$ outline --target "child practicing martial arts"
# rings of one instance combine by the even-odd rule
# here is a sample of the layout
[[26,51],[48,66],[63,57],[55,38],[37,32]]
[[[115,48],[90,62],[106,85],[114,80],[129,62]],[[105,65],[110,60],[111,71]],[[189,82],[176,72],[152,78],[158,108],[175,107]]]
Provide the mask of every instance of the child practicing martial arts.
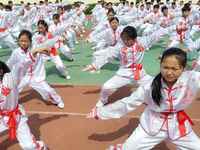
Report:
[[119,118],[125,115],[134,110],[139,106],[144,103],[148,105],[141,115],[140,119],[140,123],[133,133],[131,135],[123,144],[119,144],[116,146],[110,146],[109,150],[147,150],[151,149],[155,146],[160,143],[164,140],[171,142],[178,149],[185,149],[200,150],[200,140],[194,132],[190,126],[194,124],[184,111],[184,109],[187,109],[193,101],[197,93],[200,89],[200,73],[193,71],[186,71],[187,67],[187,54],[183,50],[176,48],[171,48],[164,52],[161,60],[160,69],[161,71],[156,77],[149,80],[144,84],[142,85],[134,92],[128,97],[126,97],[114,103],[105,107],[95,107],[92,112],[87,115],[87,118],[93,118],[104,120]]

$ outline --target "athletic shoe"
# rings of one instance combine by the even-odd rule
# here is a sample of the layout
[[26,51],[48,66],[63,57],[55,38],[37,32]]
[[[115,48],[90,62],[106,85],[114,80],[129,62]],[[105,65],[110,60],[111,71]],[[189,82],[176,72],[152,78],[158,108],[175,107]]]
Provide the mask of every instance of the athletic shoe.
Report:
[[194,36],[190,37],[193,38],[194,38]]
[[161,40],[161,43],[164,44],[165,44],[164,40]]
[[157,60],[157,61],[161,61],[161,57],[160,56]]
[[78,44],[78,41],[75,41],[75,44]]
[[99,70],[93,70],[88,73],[92,74],[100,74],[102,72]]
[[62,101],[62,100],[58,103],[58,107],[62,109],[66,106],[65,105]]
[[147,46],[146,51],[149,51],[149,47],[148,48]]
[[72,78],[68,75],[64,77],[69,80],[70,79]]
[[76,62],[76,59],[74,58],[70,61],[75,62]]
[[82,30],[82,33],[85,33],[85,30]]
[[108,102],[103,102],[100,100],[96,103],[96,107],[102,107]]
[[72,50],[75,50],[75,48],[73,47],[69,48]]
[[95,46],[91,48],[93,49],[93,50],[97,47]]
[[83,37],[83,35],[81,34],[78,36]]

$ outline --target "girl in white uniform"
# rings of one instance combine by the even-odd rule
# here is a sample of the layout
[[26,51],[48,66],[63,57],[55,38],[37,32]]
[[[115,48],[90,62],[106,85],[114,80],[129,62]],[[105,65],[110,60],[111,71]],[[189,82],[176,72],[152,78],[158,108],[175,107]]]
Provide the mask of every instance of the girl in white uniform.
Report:
[[[41,54],[37,54],[37,55],[34,61],[28,68],[25,76],[19,86],[18,85],[19,93],[25,86],[29,86],[33,88],[40,93],[44,100],[46,100],[52,102],[53,104],[57,104],[59,108],[64,108],[64,104],[61,99],[61,98],[55,91],[55,90],[48,85],[45,80],[46,76],[46,74],[44,66],[43,59]],[[32,44],[31,41],[31,36],[32,36],[30,32],[26,30],[25,30],[21,32],[19,36],[20,41],[20,45],[21,47],[15,50],[11,55],[11,56],[6,63],[8,67],[12,70],[13,66],[29,52],[33,50],[34,48],[47,45],[48,48],[50,48],[59,40],[57,39],[63,40],[59,38],[61,37],[55,36],[57,37],[48,40],[44,43],[40,44]]]
[[140,118],[140,123],[133,133],[131,135],[125,142],[124,144],[119,144],[116,146],[110,146],[109,150],[147,150],[151,149],[155,146],[160,143],[164,140],[171,142],[178,149],[184,149],[200,150],[200,140],[194,132],[190,126],[194,124],[184,111],[184,109],[187,109],[194,100],[197,93],[200,89],[200,73],[193,71],[186,71],[187,67],[187,54],[180,49],[176,48],[171,48],[163,53],[161,61],[161,71],[156,77],[149,80],[144,84],[139,87],[136,91],[131,94],[131,96],[124,98],[112,104],[105,107],[97,108],[97,107],[89,114],[88,114],[87,118],[92,118],[94,115],[94,118],[99,119],[105,120],[115,118],[119,118],[134,110],[139,106],[145,102],[148,106],[143,112]]
[[[67,58],[71,61],[75,62],[76,60],[73,55],[71,51],[66,44],[64,44],[61,42],[57,42],[55,45],[55,47],[60,49],[63,54],[66,55]],[[59,20],[59,16],[58,14],[54,14],[53,16],[53,20],[54,24],[52,24],[48,27],[50,28],[54,28],[62,25],[61,21],[60,23]],[[66,29],[63,33],[62,33],[58,35],[62,35],[64,36],[67,31]]]
[[0,41],[4,41],[9,47],[12,51],[13,51],[18,48],[18,46],[14,41],[12,37],[9,33],[8,29],[6,28],[8,28],[8,24],[7,19],[10,18],[14,18],[20,15],[20,13],[24,8],[24,6],[21,6],[17,12],[9,12],[1,10],[0,13]]
[[[147,75],[141,63],[142,60],[145,53],[146,48],[151,44],[155,43],[161,39],[167,34],[171,33],[177,30],[178,30],[178,26],[174,26],[162,29],[159,30],[148,36],[144,37],[137,37],[136,29],[130,26],[127,26],[123,31],[121,35],[122,41],[124,42],[119,43],[114,47],[103,55],[101,56],[94,62],[90,65],[87,65],[85,69],[81,71],[86,71],[92,69],[96,70],[103,66],[104,65],[110,60],[108,59],[113,59],[117,58],[120,59],[120,68],[114,77],[113,77],[109,80],[101,87],[101,91],[99,100],[97,104],[96,105],[97,107],[101,107],[108,102],[108,96],[113,92],[117,90],[118,88],[123,86],[132,82],[133,83],[137,85],[140,85],[144,83],[152,77],[148,75]],[[184,27],[179,26],[179,30],[180,30]]]
[[[111,50],[115,45],[121,41],[120,34],[121,36],[121,33],[126,26],[117,26],[119,25],[119,21],[117,17],[113,17],[110,21],[110,24],[111,28],[105,30],[95,36],[91,37],[92,38],[86,39],[86,41],[87,43],[101,41],[97,44],[96,49],[97,51],[93,53],[92,58],[92,62],[95,62],[96,60],[97,59],[107,51]],[[137,22],[131,23],[129,25],[134,27],[135,28],[142,25],[142,24],[146,22],[146,20],[142,20]],[[93,74],[100,73],[100,70],[94,71],[96,70],[93,70],[89,73]],[[105,49],[102,48],[107,44],[110,45]]]
[[24,109],[21,105],[18,104],[18,97],[19,95],[18,86],[26,74],[27,70],[31,64],[35,61],[38,54],[36,53],[50,54],[50,50],[46,47],[41,47],[33,49],[26,54],[24,54],[24,57],[18,60],[14,65],[12,70],[10,73],[10,70],[6,64],[0,61],[0,75],[1,79],[0,86],[0,119],[0,133],[1,133],[6,130],[10,129],[10,139],[14,139],[18,138],[19,144],[23,150],[46,150],[46,147],[43,141],[36,141],[29,128],[27,124],[28,119]]
[[[37,43],[38,44],[43,43],[48,39],[50,39],[59,34],[63,33],[66,29],[67,28],[71,25],[70,20],[66,23],[64,23],[60,26],[58,26],[54,28],[48,28],[48,27],[47,23],[43,20],[39,20],[41,21],[38,21],[38,25],[37,25],[39,33],[37,33],[32,37],[33,43]],[[62,75],[68,79],[72,78],[68,75],[66,68],[66,67],[62,62],[59,55],[58,54],[56,48],[53,46],[51,49],[51,55],[49,56],[43,55],[43,60],[44,64],[49,60],[50,60],[55,64],[57,69],[61,72]]]

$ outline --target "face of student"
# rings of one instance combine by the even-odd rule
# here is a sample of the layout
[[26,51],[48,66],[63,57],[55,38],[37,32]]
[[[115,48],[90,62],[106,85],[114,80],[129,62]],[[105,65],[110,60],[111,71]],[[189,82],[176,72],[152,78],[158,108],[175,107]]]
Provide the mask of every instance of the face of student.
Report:
[[163,15],[166,16],[168,15],[168,9],[164,9],[163,11]]
[[111,12],[106,16],[108,16],[108,20],[109,20],[114,17],[114,13],[112,12]]
[[137,2],[136,7],[139,7],[139,3],[138,4]]
[[28,49],[31,42],[31,40],[29,39],[27,35],[21,35],[19,39],[21,48],[26,51]]
[[139,8],[143,11],[144,10],[144,6],[142,6]]
[[39,23],[38,28],[39,33],[41,33],[45,34],[46,30],[47,30],[45,26],[41,24],[40,25]]
[[56,24],[57,25],[59,21],[60,20],[54,17],[53,20],[54,24]]
[[76,8],[75,5],[72,5],[72,9],[75,9]]
[[128,47],[132,45],[134,43],[134,39],[133,39],[125,33],[122,35],[122,40],[124,44]]
[[175,9],[176,5],[172,5],[172,9]]
[[182,12],[182,13],[184,17],[188,17],[190,13],[190,11],[186,11]]
[[118,25],[119,24],[117,20],[113,20],[110,24],[112,29],[115,30],[117,29]]
[[3,6],[1,4],[0,6],[0,10],[3,10]]
[[149,10],[151,6],[149,3],[147,6],[146,4],[146,9]]
[[165,57],[161,64],[160,69],[161,69],[161,73],[163,77],[164,80],[169,87],[171,87],[181,75],[185,70],[186,72],[187,64],[185,68],[182,67],[184,66],[181,66],[179,61],[177,59],[175,55],[171,55],[173,56],[169,56]]
[[159,9],[157,8],[152,9],[154,10],[154,13],[157,13]]
[[60,7],[57,11],[59,16],[60,15],[64,12],[63,11]]

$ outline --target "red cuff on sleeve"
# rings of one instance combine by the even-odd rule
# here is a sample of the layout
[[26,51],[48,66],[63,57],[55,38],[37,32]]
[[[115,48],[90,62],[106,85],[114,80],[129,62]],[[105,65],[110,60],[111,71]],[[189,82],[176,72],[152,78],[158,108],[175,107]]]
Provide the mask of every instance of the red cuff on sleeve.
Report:
[[97,69],[91,64],[91,67],[95,70]]
[[35,61],[32,56],[31,52],[29,52],[29,55],[32,61],[35,62]]
[[192,51],[187,47],[185,48],[189,51]]
[[98,107],[95,107],[94,110],[94,117],[97,121],[99,119],[97,115]]

